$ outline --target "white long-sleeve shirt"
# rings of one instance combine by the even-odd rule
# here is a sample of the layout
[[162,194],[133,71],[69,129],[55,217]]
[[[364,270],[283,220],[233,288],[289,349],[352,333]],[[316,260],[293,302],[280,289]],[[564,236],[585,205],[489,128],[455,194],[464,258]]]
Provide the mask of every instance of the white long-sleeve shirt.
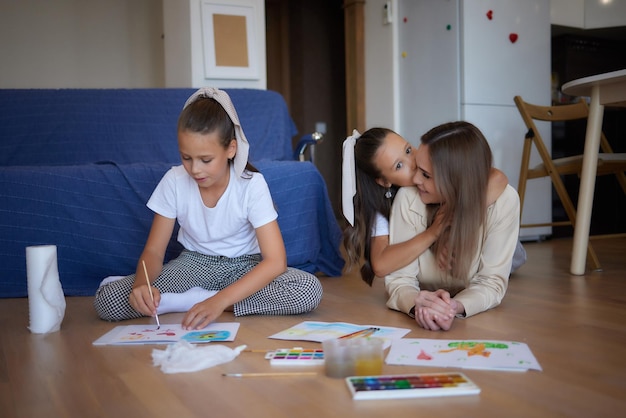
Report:
[[[443,288],[449,291],[457,301],[461,302],[465,308],[465,316],[468,317],[499,305],[507,289],[513,255],[518,241],[519,231],[519,197],[513,186],[507,185],[504,191],[493,204],[488,207],[486,224],[477,243],[474,259],[471,265],[469,285],[465,288],[439,268],[433,253],[429,249],[407,266],[385,277],[385,285],[388,296],[387,307],[407,313],[415,306],[415,298],[421,289],[433,291]],[[426,230],[426,208],[415,187],[404,187],[398,191],[393,204],[390,221],[390,244],[403,242]]]

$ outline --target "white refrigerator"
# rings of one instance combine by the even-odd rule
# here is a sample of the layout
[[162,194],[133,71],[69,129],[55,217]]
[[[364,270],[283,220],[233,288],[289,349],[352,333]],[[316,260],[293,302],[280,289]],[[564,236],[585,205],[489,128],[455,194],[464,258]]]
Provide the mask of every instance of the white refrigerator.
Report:
[[[395,8],[391,20],[380,23],[392,26],[393,60],[393,104],[395,129],[412,143],[418,144],[420,135],[437,124],[453,120],[467,120],[482,130],[489,142],[494,155],[494,165],[506,174],[511,184],[517,189],[525,127],[513,100],[515,95],[519,95],[529,102],[549,105],[551,99],[550,0],[396,0],[386,3]],[[550,222],[552,215],[551,185],[548,179],[531,180],[527,188],[523,216],[523,223]],[[523,241],[539,239],[551,233],[551,227],[521,229],[520,236]],[[546,122],[539,127],[543,137],[550,143],[550,126]],[[540,160],[535,152],[531,159],[533,164]]]

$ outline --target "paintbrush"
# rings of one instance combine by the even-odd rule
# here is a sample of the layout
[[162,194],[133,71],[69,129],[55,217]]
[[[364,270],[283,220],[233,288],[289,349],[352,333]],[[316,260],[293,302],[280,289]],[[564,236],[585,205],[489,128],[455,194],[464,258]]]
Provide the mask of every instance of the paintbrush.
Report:
[[366,337],[370,336],[375,333],[375,332],[380,330],[380,328],[376,327],[371,327],[353,332],[339,337],[337,338],[342,339],[349,339],[359,337]]
[[304,376],[315,376],[318,374],[315,372],[263,372],[259,373],[223,373],[222,376],[229,377],[237,377],[241,378],[248,377],[281,377]]
[[[146,279],[147,284],[149,289],[150,295],[152,302],[154,302],[152,287],[148,277],[147,269],[144,260],[142,260],[142,263]],[[155,317],[157,324],[157,330],[160,329],[160,323],[159,319],[158,314],[155,313]]]

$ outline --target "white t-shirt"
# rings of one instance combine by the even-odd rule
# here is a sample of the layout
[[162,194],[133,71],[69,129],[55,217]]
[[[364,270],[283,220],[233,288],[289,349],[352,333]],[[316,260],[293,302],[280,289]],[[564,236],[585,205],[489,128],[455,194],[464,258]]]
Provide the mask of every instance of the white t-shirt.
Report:
[[180,226],[178,240],[186,249],[209,255],[225,256],[230,258],[260,252],[255,229],[277,219],[277,215],[268,186],[262,174],[257,172],[249,173],[252,178],[243,178],[236,176],[231,164],[229,184],[214,208],[208,208],[203,203],[197,183],[188,174],[182,165],[171,168],[163,177],[152,194],[147,204],[150,209],[166,218],[177,219]]
[[377,212],[374,224],[372,228],[372,237],[382,236],[389,235],[389,220],[383,216],[380,212]]

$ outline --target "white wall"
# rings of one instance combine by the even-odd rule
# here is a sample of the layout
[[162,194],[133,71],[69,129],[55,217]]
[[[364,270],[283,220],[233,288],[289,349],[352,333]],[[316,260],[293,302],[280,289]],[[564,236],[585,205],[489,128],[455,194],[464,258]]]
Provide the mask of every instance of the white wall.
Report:
[[383,8],[386,3],[391,3],[392,19],[397,19],[396,9],[398,0],[368,0],[365,4],[365,91],[366,104],[365,109],[366,127],[382,126],[397,129],[399,122],[398,104],[394,92],[394,85],[397,81],[397,67],[395,63],[397,55],[397,42],[394,42],[394,22],[387,24],[383,24]]
[[[222,88],[256,88],[265,89],[267,84],[266,65],[265,10],[264,0],[163,0],[165,41],[165,87],[197,87],[210,86]],[[232,69],[233,76],[214,76],[205,70],[205,54],[210,52],[211,47],[207,44],[213,41],[207,37],[206,22],[202,20],[203,4],[213,6],[217,5],[236,6],[235,9],[243,7],[254,11],[248,30],[253,32],[254,41],[249,46],[250,56],[257,68],[257,75],[253,78],[242,78],[234,75],[238,69]],[[224,14],[230,14],[226,8]]]
[[0,88],[128,88],[163,87],[165,82],[163,59],[163,10],[161,1],[149,0],[18,0],[0,0]]
[[217,0],[209,3],[253,5],[255,13],[255,44],[258,69],[258,78],[250,80],[206,78],[204,70],[204,52],[201,15],[201,0],[0,0],[0,88],[120,88],[197,87],[201,86],[266,88],[265,10],[263,0]]

